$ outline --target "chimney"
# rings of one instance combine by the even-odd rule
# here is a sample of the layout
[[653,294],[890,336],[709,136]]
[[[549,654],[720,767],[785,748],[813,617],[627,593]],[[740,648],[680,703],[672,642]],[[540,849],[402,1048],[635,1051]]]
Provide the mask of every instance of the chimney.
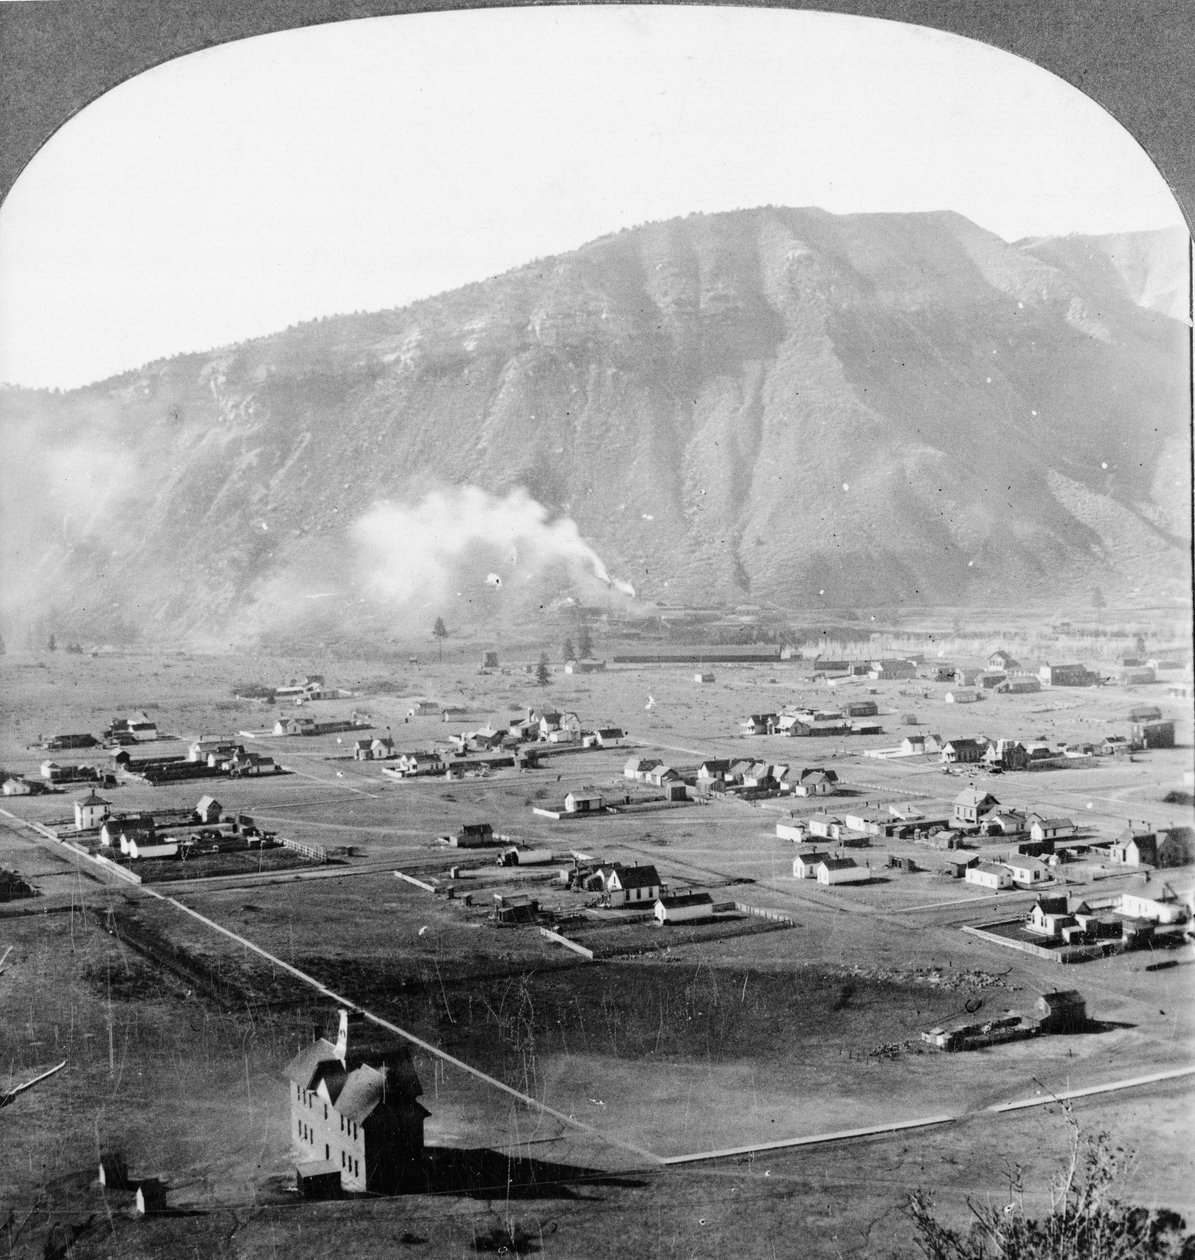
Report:
[[335,1055],[342,1065],[346,1064],[349,1011],[342,1007],[339,1011],[339,1026],[335,1050]]

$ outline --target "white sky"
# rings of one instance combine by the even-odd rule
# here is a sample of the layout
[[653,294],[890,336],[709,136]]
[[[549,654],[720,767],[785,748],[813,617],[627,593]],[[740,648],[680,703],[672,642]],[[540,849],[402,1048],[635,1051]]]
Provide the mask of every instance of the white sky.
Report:
[[0,380],[28,385],[78,385],[180,351],[211,348],[320,315],[401,305],[647,220],[766,204],[817,205],[833,212],[954,209],[1010,240],[1029,235],[1130,230],[1183,223],[1175,199],[1141,148],[1096,103],[1034,65],[979,43],[903,24],[813,12],[652,6],[493,10],[368,19],[269,35],[193,54],[138,76],[88,107],[53,137],[20,178],[0,210]]

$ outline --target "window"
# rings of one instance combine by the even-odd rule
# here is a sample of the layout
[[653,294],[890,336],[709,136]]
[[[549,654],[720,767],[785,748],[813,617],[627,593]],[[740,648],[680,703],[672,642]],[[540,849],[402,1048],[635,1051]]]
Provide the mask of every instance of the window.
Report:
[[324,1120],[327,1121],[328,1117],[328,1108],[326,1102],[324,1105]]
[[325,1161],[330,1161],[330,1146],[327,1144],[325,1144]]

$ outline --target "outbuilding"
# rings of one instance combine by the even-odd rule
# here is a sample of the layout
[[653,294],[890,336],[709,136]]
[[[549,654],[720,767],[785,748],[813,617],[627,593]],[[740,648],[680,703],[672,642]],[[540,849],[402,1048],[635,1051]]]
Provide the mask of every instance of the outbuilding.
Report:
[[870,868],[859,866],[852,858],[826,858],[818,865],[816,875],[818,883],[825,885],[834,885],[866,882],[871,879]]
[[699,920],[713,917],[713,897],[707,892],[657,897],[654,910],[657,921],[662,924]]

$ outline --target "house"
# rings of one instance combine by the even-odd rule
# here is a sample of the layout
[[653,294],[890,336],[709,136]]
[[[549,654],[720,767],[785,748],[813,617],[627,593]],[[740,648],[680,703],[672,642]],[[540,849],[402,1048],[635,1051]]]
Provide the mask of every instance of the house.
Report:
[[1157,837],[1155,832],[1128,830],[1121,834],[1109,850],[1109,861],[1114,864],[1138,866],[1158,866]]
[[778,719],[778,715],[774,713],[760,713],[751,715],[739,723],[740,734],[747,735],[761,735],[769,733],[774,727]]
[[977,826],[981,817],[999,805],[999,801],[993,795],[973,787],[966,789],[955,798],[953,805],[953,820],[955,824]]
[[1143,919],[1155,924],[1170,925],[1185,923],[1191,919],[1192,890],[1195,885],[1189,875],[1185,881],[1151,878],[1148,874],[1121,890],[1120,898],[1116,908],[1118,914],[1135,919]]
[[1132,729],[1132,741],[1145,748],[1175,748],[1175,723],[1172,719],[1148,722],[1134,723]]
[[974,689],[956,688],[947,692],[944,698],[946,703],[961,704],[978,702],[984,698],[982,692]]
[[954,857],[947,857],[944,872],[956,880],[964,878],[966,871],[979,862],[978,856],[973,855],[961,855]]
[[1159,834],[1157,846],[1157,866],[1164,868],[1171,868],[1186,865],[1195,860],[1195,834],[1190,827],[1174,827]]
[[701,672],[694,675],[694,681],[698,683],[705,684],[714,683],[715,677],[713,673],[705,672]]
[[945,764],[973,764],[983,760],[988,748],[988,740],[973,738],[960,738],[946,742],[940,753],[940,760]]
[[1164,717],[1161,711],[1156,705],[1136,705],[1129,710],[1128,719],[1131,723],[1143,723],[1159,721]]
[[1025,769],[1028,763],[1028,757],[1024,746],[1018,741],[1005,738],[1001,738],[994,741],[989,741],[983,756],[984,763],[989,767],[998,767],[1003,770],[1016,771]]
[[1004,864],[1011,873],[1012,882],[1022,887],[1029,887],[1047,881],[1050,877],[1048,868],[1036,858],[1027,856],[1017,855],[1009,858]]
[[906,659],[881,659],[872,661],[868,676],[874,680],[900,680],[913,678],[916,674],[916,665],[913,661]]
[[408,710],[408,717],[415,717],[426,716],[440,712],[440,707],[438,703],[430,700],[418,700]]
[[655,786],[663,787],[667,784],[681,781],[681,774],[674,768],[661,763],[653,767],[647,772],[646,781]]
[[907,736],[902,741],[900,747],[900,754],[907,756],[940,753],[943,743],[940,736],[932,734]]
[[711,759],[701,763],[696,776],[698,785],[708,787],[709,784],[724,782],[727,776],[731,763],[728,759]]
[[222,806],[215,798],[209,795],[201,797],[195,808],[194,814],[198,821],[205,824],[211,824],[220,823],[222,816]]
[[624,764],[623,774],[625,778],[642,781],[652,769],[663,764],[659,758],[630,757]]
[[1117,734],[1109,734],[1104,737],[1093,746],[1093,754],[1097,756],[1126,756],[1132,753],[1132,745],[1127,737]]
[[[0,790],[4,796],[20,796],[33,794],[35,790],[34,785],[19,776],[10,776],[4,780]],[[38,784],[37,791],[44,790]]]
[[979,863],[967,869],[964,877],[967,882],[995,890],[1001,890],[1011,887],[1012,883],[1011,873],[1007,867],[998,863]]
[[834,794],[837,790],[837,775],[835,771],[818,768],[804,768],[796,773],[796,780],[792,785],[792,790],[795,795],[806,797]]
[[661,885],[658,873],[653,865],[628,866],[614,865],[604,877],[606,898],[610,905],[632,905],[646,902],[653,903],[661,896]]
[[100,827],[101,846],[119,848],[122,834],[153,832],[156,828],[153,814],[139,813],[116,817],[110,816],[106,817]]
[[[397,760],[396,768],[405,778],[423,774],[432,774],[441,772],[444,767],[443,759],[439,753],[427,751],[414,751],[400,754]],[[389,772],[383,768],[384,774]]]
[[616,747],[621,745],[626,737],[622,728],[611,726],[596,728],[593,734],[596,744],[601,747]]
[[481,667],[484,670],[499,669],[499,659],[497,651],[485,651],[483,654],[483,659]]
[[877,716],[879,711],[877,702],[873,700],[857,700],[844,703],[843,710],[845,715],[853,718]]
[[714,913],[712,896],[706,892],[657,897],[654,908],[656,920],[662,924],[698,920],[712,917]]
[[1145,665],[1137,666],[1122,666],[1118,672],[1118,681],[1125,686],[1153,684],[1157,681],[1155,670]]
[[997,694],[1022,694],[1035,693],[1041,690],[1039,678],[1028,676],[1023,677],[1007,678],[995,685],[994,690]]
[[277,719],[273,728],[273,734],[277,736],[297,736],[313,734],[316,726],[315,719],[308,716],[296,716]]
[[429,1113],[418,1100],[423,1092],[408,1047],[395,1042],[378,1051],[348,1046],[348,1012],[341,1009],[338,1035],[334,1043],[323,1038],[296,1054],[284,1071],[290,1083],[291,1144],[300,1157],[299,1171],[313,1163],[339,1166],[341,1186],[346,1190],[391,1193],[422,1184],[424,1122]]
[[593,791],[575,791],[567,794],[564,803],[566,813],[583,813],[600,812],[603,808],[601,794]]
[[754,762],[744,774],[742,779],[743,787],[765,790],[776,785],[772,772],[772,768],[767,762]]
[[503,896],[496,893],[493,915],[495,921],[504,924],[534,923],[539,915],[539,900],[526,896]]
[[817,879],[817,868],[831,856],[828,852],[815,849],[807,849],[797,852],[793,862],[793,877],[800,879]]
[[100,797],[93,791],[86,797],[74,803],[75,827],[77,831],[90,830],[99,827],[103,820],[108,815],[110,803]]
[[811,815],[806,821],[810,835],[828,839],[837,839],[844,826],[843,820],[837,817],[824,814]]
[[833,885],[868,882],[871,877],[870,868],[861,867],[851,858],[824,858],[816,867],[816,876],[818,883],[825,885]]
[[986,663],[989,669],[1001,671],[1006,673],[1019,668],[1020,662],[1004,649],[998,649],[988,656]]
[[1064,817],[1047,817],[1037,813],[1031,813],[1028,817],[1030,839],[1037,842],[1064,838],[1075,835],[1077,831],[1077,825],[1071,820]]
[[1052,665],[1048,663],[1040,667],[1038,675],[1041,682],[1046,685],[1057,686],[1087,687],[1097,684],[1099,680],[1098,675],[1090,671],[1084,665],[1072,663]]
[[496,843],[492,825],[487,822],[482,823],[464,824],[458,829],[456,834],[448,838],[449,845],[453,847],[482,847]]
[[979,678],[983,671],[979,668],[967,667],[957,667],[953,673],[952,680],[957,686],[965,688],[973,688],[977,683]]
[[1060,938],[1063,928],[1077,924],[1076,917],[1069,912],[1067,896],[1064,894],[1039,896],[1035,902],[1025,926],[1030,931],[1048,938],[1055,939]]
[[977,680],[977,686],[982,690],[993,690],[1006,680],[1006,675],[1002,673],[997,673],[986,671],[981,674]]
[[985,813],[980,821],[981,831],[986,835],[1020,836],[1028,832],[1028,816],[1023,812],[1012,809],[998,808]]
[[1039,1033],[1067,1033],[1084,1031],[1088,1024],[1085,1001],[1079,991],[1053,991],[1042,994],[1036,1005],[1038,1029]]

